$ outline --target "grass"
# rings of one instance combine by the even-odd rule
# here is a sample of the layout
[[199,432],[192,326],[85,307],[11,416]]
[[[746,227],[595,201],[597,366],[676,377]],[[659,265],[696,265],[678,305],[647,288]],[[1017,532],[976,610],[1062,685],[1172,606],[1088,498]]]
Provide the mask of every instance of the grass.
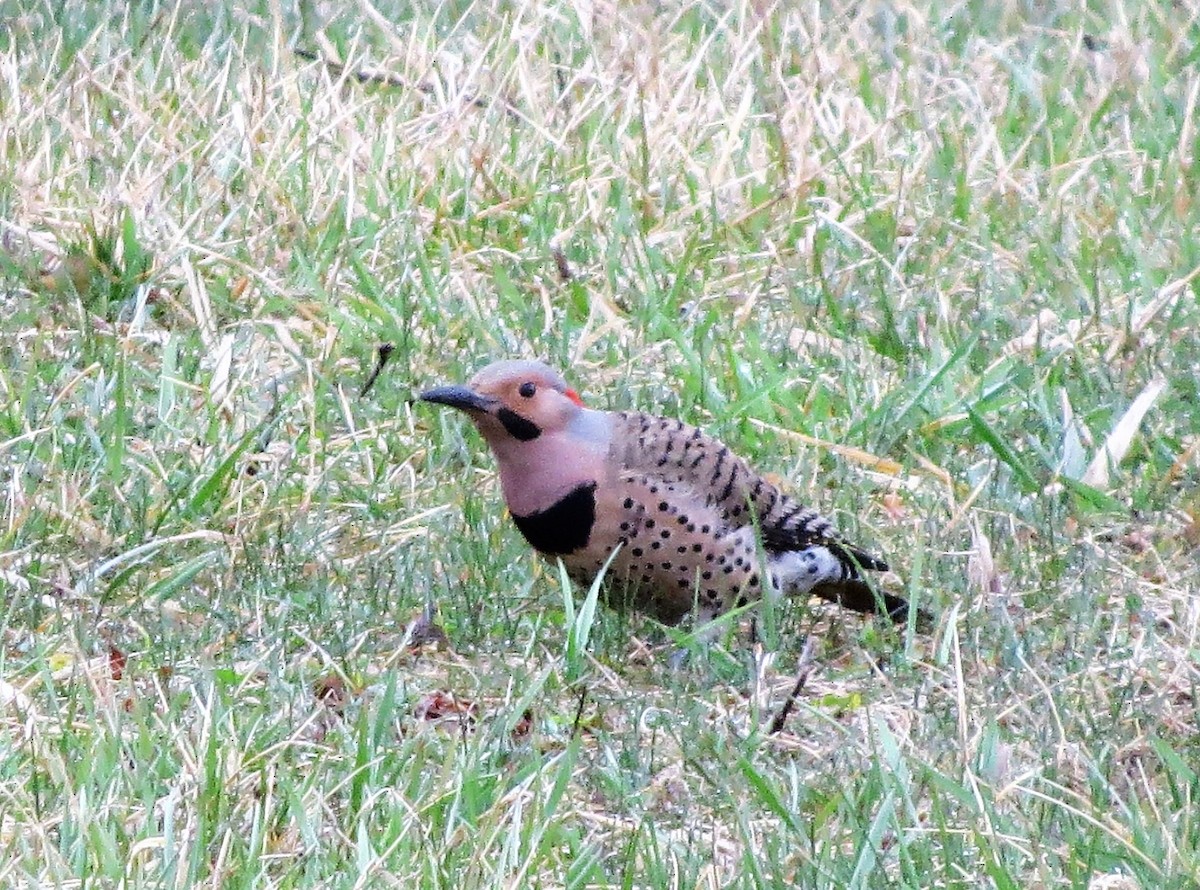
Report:
[[[992,887],[1189,888],[1200,882],[1197,548],[1200,544],[1200,221],[1195,180],[1198,10],[1192,3],[780,4],[184,4],[9,0],[0,19],[0,469],[0,886],[243,887]],[[503,356],[539,356],[560,365],[593,406],[647,408],[702,424],[814,502],[894,564],[889,582],[938,616],[929,633],[885,628],[801,602],[765,615],[771,654],[753,659],[736,631],[674,673],[665,661],[675,642],[658,626],[574,601],[555,568],[534,561],[503,514],[491,460],[462,418],[411,402],[414,393]],[[815,670],[782,733],[769,734],[806,636],[815,640]],[[405,629],[431,603],[450,646],[411,648]],[[357,397],[381,341],[396,344],[392,360],[366,398]]]

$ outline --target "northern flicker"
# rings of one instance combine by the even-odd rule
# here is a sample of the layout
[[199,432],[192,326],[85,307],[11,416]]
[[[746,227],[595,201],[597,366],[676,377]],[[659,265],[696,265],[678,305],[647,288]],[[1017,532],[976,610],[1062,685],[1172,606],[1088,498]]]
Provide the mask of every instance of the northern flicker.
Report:
[[879,612],[900,623],[908,617],[906,600],[872,588],[860,577],[863,570],[887,571],[887,563],[844,541],[825,517],[779,490],[723,444],[684,422],[636,412],[610,412],[588,409],[559,373],[537,361],[498,361],[480,370],[467,385],[443,386],[421,393],[422,400],[463,410],[472,420],[497,458],[503,495],[515,523],[532,548],[549,560],[560,558],[576,583],[589,584],[612,556],[602,593],[608,605],[631,607],[673,625],[689,614],[698,624],[771,594],[811,594],[861,613]]

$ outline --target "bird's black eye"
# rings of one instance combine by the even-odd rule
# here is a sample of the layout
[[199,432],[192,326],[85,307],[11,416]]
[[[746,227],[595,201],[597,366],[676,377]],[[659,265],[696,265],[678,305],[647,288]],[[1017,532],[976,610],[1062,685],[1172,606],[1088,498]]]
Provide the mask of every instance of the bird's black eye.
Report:
[[519,394],[524,398],[532,398],[536,392],[536,385],[532,382],[523,382],[518,389]]

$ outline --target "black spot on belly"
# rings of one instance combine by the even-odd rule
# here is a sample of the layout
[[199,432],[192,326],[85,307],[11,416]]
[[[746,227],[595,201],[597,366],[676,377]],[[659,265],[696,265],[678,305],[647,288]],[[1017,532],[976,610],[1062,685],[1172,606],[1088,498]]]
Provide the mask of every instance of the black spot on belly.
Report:
[[500,408],[496,415],[508,433],[520,441],[530,441],[540,436],[541,430],[537,425],[508,408]]
[[549,508],[526,516],[513,516],[514,521],[526,540],[539,552],[552,555],[567,555],[586,546],[595,520],[595,491],[598,485],[594,481],[580,485]]

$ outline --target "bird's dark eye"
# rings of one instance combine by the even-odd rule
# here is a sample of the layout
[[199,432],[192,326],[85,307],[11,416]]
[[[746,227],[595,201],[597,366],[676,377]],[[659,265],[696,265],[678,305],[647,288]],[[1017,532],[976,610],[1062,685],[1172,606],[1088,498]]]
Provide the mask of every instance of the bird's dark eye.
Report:
[[518,389],[519,394],[524,398],[532,398],[536,392],[536,385],[532,382],[523,382]]

